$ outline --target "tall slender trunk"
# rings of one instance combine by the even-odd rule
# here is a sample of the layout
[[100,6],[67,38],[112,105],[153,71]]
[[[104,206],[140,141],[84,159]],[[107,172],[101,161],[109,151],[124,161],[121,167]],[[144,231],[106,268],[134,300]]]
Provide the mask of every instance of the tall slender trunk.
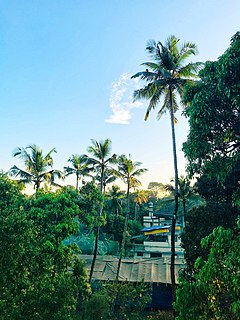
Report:
[[120,270],[121,266],[121,264],[123,253],[125,249],[126,241],[126,235],[128,227],[128,223],[130,211],[130,201],[129,196],[130,188],[130,184],[128,181],[127,192],[127,211],[125,219],[124,229],[122,243],[121,242],[120,252],[117,269],[116,278],[116,283],[118,283]]
[[135,221],[137,221],[138,209],[138,205],[136,202],[135,207]]
[[76,190],[78,190],[79,180],[79,175],[80,174],[76,173],[76,180],[77,178],[76,185]]
[[89,283],[91,283],[92,278],[95,265],[97,255],[98,247],[98,243],[100,231],[100,227],[98,226],[96,231],[95,238],[94,250],[92,263],[91,266],[89,277]]
[[184,230],[185,226],[185,222],[186,210],[186,200],[184,197],[183,202],[183,210],[182,223],[182,227]]
[[176,295],[176,291],[175,270],[175,232],[176,220],[178,208],[178,200],[179,196],[178,191],[178,177],[177,158],[176,145],[175,132],[174,121],[173,98],[172,93],[172,89],[171,87],[169,88],[170,92],[170,116],[171,120],[172,140],[173,153],[174,165],[174,171],[175,175],[174,180],[175,181],[174,196],[175,203],[173,215],[172,219],[171,234],[171,264],[170,269],[172,288],[172,294],[173,302],[175,301]]
[[[98,224],[95,236],[95,242],[94,247],[93,258],[90,271],[89,278],[89,283],[91,283],[92,278],[94,269],[97,256],[98,249],[98,245],[100,232],[100,227]],[[102,164],[101,171],[100,189],[101,193],[103,193],[103,183],[104,171],[105,167],[104,164]],[[100,205],[99,210],[99,217],[101,217],[102,213],[102,205]]]

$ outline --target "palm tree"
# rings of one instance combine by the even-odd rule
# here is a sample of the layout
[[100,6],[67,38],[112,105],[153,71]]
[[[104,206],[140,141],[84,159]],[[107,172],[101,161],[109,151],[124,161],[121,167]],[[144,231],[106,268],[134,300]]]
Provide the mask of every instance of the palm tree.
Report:
[[124,198],[124,194],[117,185],[113,185],[111,189],[108,193],[109,201],[109,208],[114,215],[118,216],[118,214],[122,212],[122,207],[123,203],[122,199]]
[[130,213],[130,189],[141,185],[141,182],[137,178],[148,170],[144,168],[138,168],[140,167],[142,163],[140,162],[133,162],[130,155],[127,158],[126,155],[122,155],[118,157],[118,168],[116,173],[118,177],[122,179],[127,185],[127,191],[126,195],[127,199],[127,209],[124,228],[123,237],[118,264],[116,279],[117,283],[118,281],[122,257],[125,246],[126,240],[126,236],[128,225],[128,221]]
[[[110,168],[106,167],[104,171],[103,182],[103,188],[102,193],[105,194],[106,192],[106,186],[111,183],[113,183],[116,179],[116,175],[114,174],[115,170],[113,170]],[[101,179],[101,175],[99,174],[97,174],[95,178],[95,181],[96,179],[98,183],[99,181],[99,187],[100,185]]]
[[[89,152],[91,156],[85,155],[86,163],[93,166],[92,168],[100,175],[100,189],[101,193],[104,193],[104,185],[106,176],[105,173],[109,165],[109,164],[113,164],[116,163],[116,159],[117,157],[115,154],[111,155],[111,141],[110,139],[106,139],[103,141],[97,141],[92,139],[92,146],[89,146],[88,151]],[[89,278],[89,284],[91,281],[92,277],[98,250],[98,243],[100,231],[100,227],[98,224],[95,237],[94,251]],[[102,206],[100,206],[99,211],[99,216],[103,215],[102,214]]]
[[198,62],[185,64],[186,59],[193,55],[197,54],[197,49],[195,44],[190,42],[183,43],[183,45],[179,45],[179,39],[172,35],[167,40],[165,44],[151,40],[148,43],[146,49],[154,62],[146,62],[142,64],[147,70],[139,72],[132,76],[132,78],[139,78],[146,81],[147,85],[140,89],[134,92],[134,100],[145,99],[149,100],[149,105],[146,112],[145,120],[147,120],[151,111],[156,108],[158,104],[160,104],[160,108],[158,112],[158,120],[165,112],[169,111],[170,115],[172,136],[172,142],[174,165],[175,179],[175,192],[174,196],[175,200],[175,206],[172,219],[171,238],[171,276],[173,299],[175,300],[176,285],[175,282],[175,231],[176,218],[178,209],[178,173],[176,148],[175,129],[174,125],[176,122],[175,113],[178,109],[177,96],[182,98],[185,85],[197,78],[197,73],[203,64]]
[[[178,193],[179,199],[182,203],[183,210],[182,211],[182,225],[184,229],[184,218],[186,215],[186,204],[188,199],[194,194],[194,190],[190,183],[191,183],[188,177],[183,177],[185,176],[181,175],[178,180]],[[174,186],[170,185],[172,184],[168,184],[166,185],[165,186],[165,190],[170,191],[174,196],[175,191]],[[168,202],[172,201],[170,200],[172,199],[167,199]],[[175,180],[171,180],[172,183]],[[196,205],[198,205],[197,203],[196,201]]]
[[116,154],[111,155],[111,141],[110,139],[106,139],[103,141],[99,141],[99,142],[93,139],[91,139],[93,146],[89,146],[88,151],[91,155],[92,156],[85,155],[86,160],[88,164],[93,166],[92,169],[97,172],[97,173],[100,177],[99,178],[100,184],[99,182],[100,190],[103,194],[104,192],[104,185],[106,182],[106,177],[107,173],[106,173],[108,169],[110,164],[115,164],[117,158]]
[[[18,148],[14,151],[13,156],[15,157],[17,156],[23,160],[25,166],[25,170],[18,168],[16,165],[10,168],[10,174],[18,178],[22,183],[29,184],[33,183],[36,193],[40,187],[41,183],[45,182],[49,183],[53,185],[58,185],[54,182],[56,178],[63,178],[63,175],[61,171],[53,169],[51,169],[53,166],[53,162],[52,153],[56,153],[56,148],[51,149],[44,157],[43,151],[38,146],[34,144],[35,145],[30,145],[25,148]],[[30,154],[28,151],[29,148]]]
[[69,162],[71,163],[72,167],[68,166],[69,167],[64,167],[65,175],[66,176],[68,176],[74,174],[76,175],[76,188],[78,191],[79,182],[81,179],[81,177],[90,176],[89,171],[90,173],[90,169],[89,167],[86,163],[86,158],[82,155],[81,155],[76,154],[71,156],[68,161]]
[[142,204],[147,202],[149,197],[148,193],[144,190],[137,190],[137,192],[134,199],[135,205],[135,220],[137,220],[138,210],[139,206]]
[[182,202],[183,206],[183,208],[182,223],[184,229],[185,225],[184,219],[186,215],[186,203],[188,198],[192,195],[193,191],[193,189],[190,184],[190,179],[189,181],[188,177],[183,177],[185,176],[181,175],[178,180],[179,190],[179,197]]

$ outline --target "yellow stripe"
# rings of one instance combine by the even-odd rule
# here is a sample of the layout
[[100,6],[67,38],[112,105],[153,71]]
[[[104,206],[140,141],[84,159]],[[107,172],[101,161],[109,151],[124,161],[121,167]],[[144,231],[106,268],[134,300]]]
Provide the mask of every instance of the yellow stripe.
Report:
[[156,234],[163,233],[168,233],[169,231],[169,229],[160,229],[158,230],[147,231],[143,233],[146,235]]

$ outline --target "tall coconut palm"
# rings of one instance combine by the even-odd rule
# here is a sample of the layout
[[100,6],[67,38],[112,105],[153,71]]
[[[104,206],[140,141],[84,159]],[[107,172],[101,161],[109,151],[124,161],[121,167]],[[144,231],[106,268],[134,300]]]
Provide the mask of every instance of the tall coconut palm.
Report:
[[[106,193],[106,189],[107,185],[113,183],[117,178],[115,174],[114,175],[115,170],[113,170],[110,168],[106,167],[104,171],[103,182],[103,188],[102,193],[104,194]],[[99,184],[100,187],[101,179],[101,175],[99,173],[95,176],[95,179]]]
[[147,202],[149,197],[148,193],[144,190],[137,190],[136,194],[134,198],[135,206],[135,220],[137,220],[138,210],[140,205]]
[[[182,225],[184,229],[184,218],[186,215],[186,204],[188,199],[194,194],[194,190],[192,186],[191,188],[191,183],[188,177],[183,177],[185,176],[181,175],[178,180],[178,193],[179,199],[182,203],[182,208],[183,206],[182,213]],[[169,191],[170,192],[174,195],[175,191],[174,185],[168,184],[166,185],[165,186],[165,190]],[[168,202],[171,202],[171,199],[167,199]],[[171,182],[174,182],[174,180],[171,180]],[[197,206],[197,201],[196,204]]]
[[86,163],[86,158],[82,155],[74,154],[76,155],[71,155],[73,156],[68,159],[68,162],[70,162],[72,166],[64,167],[65,175],[66,176],[68,176],[74,174],[76,175],[76,189],[78,190],[79,185],[79,181],[80,181],[82,177],[89,176],[90,176],[89,171],[90,173],[90,169],[89,167]]
[[[38,146],[34,144],[35,145],[30,145],[25,148],[18,148],[14,151],[13,155],[14,157],[18,156],[19,158],[23,160],[25,166],[25,170],[18,168],[16,165],[10,168],[10,174],[18,178],[22,182],[26,184],[33,184],[34,188],[37,192],[41,185],[41,183],[46,182],[51,184],[56,185],[55,180],[57,178],[62,178],[63,176],[62,172],[58,170],[52,169],[53,165],[53,161],[52,154],[57,152],[55,148],[51,149],[44,157],[43,151]],[[27,151],[30,150],[30,152]]]
[[182,224],[184,229],[185,225],[186,207],[187,200],[192,194],[193,193],[193,189],[190,184],[190,179],[189,181],[188,177],[184,177],[182,174],[179,178],[178,182],[179,188],[179,197],[182,202],[183,207]]
[[99,175],[99,179],[100,183],[99,184],[101,193],[102,192],[104,192],[104,186],[107,175],[107,171],[109,167],[109,165],[115,164],[117,158],[116,154],[111,155],[111,145],[112,143],[110,139],[106,139],[102,141],[97,141],[93,139],[92,140],[92,144],[93,145],[88,147],[88,152],[91,156],[85,155],[86,160],[89,165],[92,165],[92,169]]
[[168,111],[170,114],[172,137],[172,143],[174,164],[175,180],[175,207],[172,220],[171,237],[171,277],[173,297],[174,301],[176,288],[175,279],[175,231],[176,217],[178,209],[178,175],[177,158],[175,132],[174,124],[176,123],[175,113],[178,109],[177,97],[182,98],[184,86],[189,82],[190,82],[197,78],[197,74],[203,63],[195,62],[196,63],[191,62],[186,65],[186,60],[192,55],[197,55],[197,49],[195,44],[190,42],[183,43],[181,46],[179,43],[179,39],[172,35],[167,40],[165,44],[152,40],[148,42],[146,49],[153,61],[141,64],[146,67],[145,71],[139,72],[132,76],[132,78],[139,78],[146,81],[148,83],[144,87],[134,92],[134,100],[145,99],[149,100],[149,105],[146,112],[145,120],[147,120],[151,111],[159,105],[158,118],[162,117],[162,114]]
[[125,220],[125,221],[122,244],[121,246],[119,259],[116,278],[116,281],[118,281],[121,264],[123,252],[125,247],[126,240],[126,236],[128,225],[128,221],[130,213],[130,189],[141,185],[141,182],[137,178],[148,170],[144,168],[138,168],[140,167],[142,163],[140,162],[133,162],[130,155],[127,158],[126,155],[122,155],[118,157],[118,168],[116,173],[120,179],[121,178],[127,185],[127,191],[126,195],[127,199],[127,210]]
[[[87,164],[92,165],[93,170],[100,176],[100,190],[103,194],[104,190],[104,185],[106,176],[105,173],[109,165],[112,164],[116,163],[116,159],[117,157],[115,154],[111,155],[111,141],[110,139],[106,139],[102,141],[97,141],[92,139],[92,146],[89,146],[88,151],[90,155],[91,156],[85,155],[86,161],[87,159]],[[94,251],[89,278],[89,282],[91,282],[92,277],[98,250],[98,243],[100,231],[100,227],[98,224],[95,237]],[[99,211],[99,216],[103,215],[102,214],[102,206],[100,206]]]
[[119,187],[117,185],[113,185],[111,189],[110,191],[109,189],[108,195],[107,195],[109,199],[109,208],[111,212],[112,213],[117,216],[122,212],[123,201],[122,201],[125,196],[123,191],[121,191]]

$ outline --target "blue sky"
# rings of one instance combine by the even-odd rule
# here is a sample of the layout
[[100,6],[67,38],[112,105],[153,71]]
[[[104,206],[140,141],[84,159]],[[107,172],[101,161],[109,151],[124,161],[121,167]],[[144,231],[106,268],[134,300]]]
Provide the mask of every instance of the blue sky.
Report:
[[[148,39],[160,40],[164,42],[169,35],[174,34],[183,41],[191,41],[197,43],[199,54],[194,61],[216,60],[229,46],[231,36],[239,30],[240,14],[240,2],[236,0],[173,0],[169,1],[159,0],[45,0],[0,0],[0,100],[1,116],[0,137],[0,168],[6,171],[14,164],[21,165],[20,161],[11,155],[16,146],[23,147],[33,143],[39,145],[46,152],[55,146],[58,152],[54,157],[54,167],[61,169],[67,164],[67,159],[74,153],[85,153],[91,139],[101,140],[109,137],[113,144],[113,152],[131,154],[132,159],[143,162],[143,166],[149,170],[142,179],[144,188],[151,181],[168,182],[173,175],[170,123],[168,115],[157,121],[156,114],[152,114],[146,123],[144,119],[147,102],[132,104],[132,92],[139,84],[130,79],[131,75],[141,70],[141,63],[149,60],[145,48]],[[180,174],[184,169],[184,158],[181,152],[181,143],[186,140],[188,129],[187,121],[179,114],[176,130]]]

